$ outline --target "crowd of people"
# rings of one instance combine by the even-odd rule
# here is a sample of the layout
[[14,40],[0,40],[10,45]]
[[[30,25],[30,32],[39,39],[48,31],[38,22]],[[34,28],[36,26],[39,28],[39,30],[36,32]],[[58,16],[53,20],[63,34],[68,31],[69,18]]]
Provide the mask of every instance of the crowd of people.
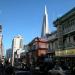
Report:
[[[72,64],[72,66],[67,62],[61,61],[58,61],[54,62],[41,62],[37,64],[36,62],[36,64],[32,66],[32,65],[23,64],[21,69],[18,70],[28,70],[32,71],[33,68],[36,67],[36,69],[40,69],[38,70],[45,73],[43,74],[47,73],[46,74],[47,75],[47,74],[48,71],[54,69],[52,68],[57,69],[59,67],[63,68],[61,69],[63,70],[67,70],[71,71],[72,75],[75,75],[75,66],[74,68],[75,65]],[[0,75],[13,75],[14,71],[15,71],[15,67],[12,66],[8,61],[7,59],[4,64],[1,60],[0,63]],[[34,70],[33,69],[33,71],[34,71]]]

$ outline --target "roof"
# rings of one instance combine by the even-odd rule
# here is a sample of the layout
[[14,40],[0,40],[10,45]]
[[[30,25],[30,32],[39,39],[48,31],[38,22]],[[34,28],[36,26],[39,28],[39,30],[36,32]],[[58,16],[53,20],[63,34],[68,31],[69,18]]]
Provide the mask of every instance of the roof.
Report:
[[43,38],[35,37],[28,45],[34,44],[33,43],[38,41],[47,42],[48,40]]
[[58,18],[53,22],[54,26],[57,26],[57,22],[61,22],[65,20],[74,15],[75,15],[75,7],[73,8],[62,16]]

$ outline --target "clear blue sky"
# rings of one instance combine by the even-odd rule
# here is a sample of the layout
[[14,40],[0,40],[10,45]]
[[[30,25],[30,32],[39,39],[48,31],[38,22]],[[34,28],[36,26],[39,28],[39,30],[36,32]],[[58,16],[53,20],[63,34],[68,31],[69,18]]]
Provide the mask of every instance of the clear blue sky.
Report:
[[0,0],[0,24],[2,24],[3,28],[3,38],[4,48],[5,50],[11,47],[12,42],[12,38],[13,39],[15,35],[20,34],[24,37],[24,42],[25,44],[29,43],[32,39],[38,36],[40,36],[41,32],[42,20],[43,20],[44,10],[45,3],[46,5],[48,10],[49,20],[49,28],[51,32],[55,30],[55,27],[53,27],[53,22],[57,17],[61,16],[68,11],[74,7],[75,7],[75,0]]

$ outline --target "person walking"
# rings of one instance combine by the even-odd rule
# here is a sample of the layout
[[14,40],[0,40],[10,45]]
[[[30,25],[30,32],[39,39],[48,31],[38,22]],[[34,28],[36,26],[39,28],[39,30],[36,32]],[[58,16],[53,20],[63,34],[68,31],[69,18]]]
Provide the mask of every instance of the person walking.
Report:
[[4,67],[1,60],[0,61],[0,75],[4,75]]
[[9,62],[8,63],[8,59],[5,63],[5,75],[12,75],[14,70],[13,69],[13,68]]

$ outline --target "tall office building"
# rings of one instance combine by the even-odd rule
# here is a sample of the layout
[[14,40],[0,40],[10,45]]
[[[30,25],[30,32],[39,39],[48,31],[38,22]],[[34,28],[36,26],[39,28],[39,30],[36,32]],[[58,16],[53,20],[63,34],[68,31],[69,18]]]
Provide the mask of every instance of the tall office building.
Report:
[[12,49],[10,48],[6,50],[6,59],[10,62],[11,62],[12,56]]
[[0,60],[3,60],[4,58],[3,51],[4,53],[3,49],[3,45],[2,38],[3,40],[2,31],[2,25],[0,25]]
[[18,50],[22,50],[23,48],[23,37],[20,35],[16,36],[15,36],[12,42],[12,67],[14,64],[14,57],[15,59],[14,53],[18,51]]
[[48,15],[46,5],[45,6],[45,13],[43,18],[43,22],[42,27],[41,37],[44,38],[47,36],[45,35],[51,33],[49,32],[48,21]]

